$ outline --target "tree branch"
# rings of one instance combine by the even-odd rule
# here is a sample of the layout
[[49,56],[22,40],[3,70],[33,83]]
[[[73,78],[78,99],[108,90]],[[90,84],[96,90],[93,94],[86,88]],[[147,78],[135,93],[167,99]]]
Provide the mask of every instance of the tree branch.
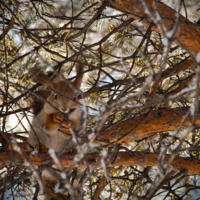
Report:
[[[155,166],[159,164],[158,160],[159,154],[154,153],[132,152],[132,154],[129,152],[119,152],[117,156],[117,158],[114,163],[109,162],[108,167],[121,166]],[[184,169],[188,170],[189,175],[190,174],[200,174],[200,163],[198,159],[189,159],[176,156],[173,162],[172,163],[172,167],[176,170],[180,170]],[[1,162],[1,164],[3,160],[7,165],[12,159],[12,165],[15,166],[18,164],[23,164],[24,160],[20,155],[15,152],[15,153],[0,151]],[[24,153],[27,159],[32,161],[32,163],[38,166],[40,166],[48,163],[52,160],[50,156],[46,153],[39,153],[33,157],[34,156],[29,153]],[[89,164],[90,164],[92,168],[97,168],[101,167],[100,161],[102,157],[97,153],[90,153],[86,155],[86,159],[88,163]],[[62,156],[60,160],[64,167],[69,167],[71,164],[73,160],[73,155],[66,154]],[[170,159],[171,155],[166,155],[165,160],[166,162]],[[85,166],[83,162],[80,162],[79,167],[83,168]],[[4,165],[0,164],[0,168],[5,167]],[[109,156],[113,153],[109,153],[108,156]]]
[[[187,117],[185,121],[183,123],[183,118],[188,114],[189,108],[183,107],[178,107],[180,108],[168,109],[163,109],[155,111],[151,111],[147,114],[140,116],[132,118],[123,122],[117,124],[112,127],[105,130],[98,138],[98,139],[102,140],[106,140],[110,142],[115,142],[116,138],[116,136],[119,132],[119,138],[118,142],[121,143],[125,143],[136,140],[151,136],[155,134],[156,133],[176,130],[180,125],[182,130],[191,124],[191,116]],[[196,119],[196,126],[200,125],[200,115],[198,115]]]
[[[149,26],[152,21],[152,17],[150,20],[149,15],[146,14],[145,9],[146,6],[150,12],[149,14],[154,17],[155,21],[156,19],[156,14],[158,14],[158,10],[159,10],[159,14],[162,18],[162,20],[160,19],[164,24],[168,30],[164,31],[163,33],[162,29],[157,25],[161,23],[155,23],[157,26],[152,27],[152,31],[153,30],[165,35],[172,28],[177,15],[176,16],[177,12],[168,6],[163,3],[159,1],[156,1],[156,8],[153,2],[155,1],[151,0],[142,0],[144,1],[134,0],[129,1],[127,0],[110,0],[109,2],[111,7],[115,9],[119,10],[128,14],[135,19],[139,21],[145,25],[145,26]],[[179,20],[179,24],[180,30],[179,27],[176,31],[175,36],[177,41],[187,50],[194,56],[200,51],[200,27],[197,25],[191,22],[183,16],[181,14]],[[99,0],[97,1],[103,2],[107,1],[105,0]],[[143,5],[146,4],[145,8]]]

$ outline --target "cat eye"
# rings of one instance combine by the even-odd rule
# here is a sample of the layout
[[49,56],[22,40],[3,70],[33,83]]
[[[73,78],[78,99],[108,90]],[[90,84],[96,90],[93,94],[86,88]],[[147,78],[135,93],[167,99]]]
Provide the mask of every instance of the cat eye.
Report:
[[56,99],[58,98],[56,93],[54,96],[55,100]]

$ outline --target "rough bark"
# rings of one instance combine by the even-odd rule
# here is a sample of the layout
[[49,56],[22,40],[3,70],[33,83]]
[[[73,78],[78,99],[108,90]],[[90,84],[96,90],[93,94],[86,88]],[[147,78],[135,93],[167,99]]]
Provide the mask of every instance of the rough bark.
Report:
[[[131,166],[135,165],[148,166],[155,166],[159,164],[158,159],[159,154],[153,153],[134,152],[130,153],[124,152],[118,152],[117,156],[115,160],[114,159],[115,154],[109,163],[108,163],[107,167],[122,166]],[[189,159],[176,156],[171,165],[172,166],[174,170],[180,170],[184,169],[188,170],[188,173],[195,174],[200,174],[200,163],[199,159]],[[5,164],[10,164],[10,166],[15,166],[20,163],[23,164],[24,160],[19,154],[15,153],[12,156],[11,152],[6,152],[0,151],[0,155],[2,162],[3,160]],[[32,161],[33,164],[40,166],[47,163],[51,160],[50,156],[46,153],[40,153],[38,154],[34,157],[32,157],[30,153],[26,153],[24,154],[28,160]],[[102,166],[98,163],[102,158],[101,156],[100,158],[98,153],[91,153],[86,155],[86,159],[89,164],[94,168],[97,168]],[[68,167],[69,167],[71,163],[72,165],[73,155],[69,155],[65,154],[60,160],[62,162],[63,166]],[[165,159],[166,163],[170,158],[170,155],[166,155]],[[84,167],[84,163],[80,162],[79,167]],[[4,166],[1,161],[0,167]],[[107,155],[110,157],[111,153]],[[109,160],[106,157],[105,160]],[[111,163],[113,160],[114,162],[115,163]],[[9,162],[12,160],[12,163]],[[29,157],[31,156],[32,158]]]
[[[184,48],[189,51],[192,55],[196,56],[196,55],[200,50],[200,27],[187,19],[184,16],[180,15],[180,20],[179,25],[180,25],[176,32],[175,36],[178,43]],[[142,23],[147,26],[149,26],[152,21],[145,12],[145,9],[142,3],[142,0],[110,0],[109,5],[113,8],[129,14],[129,15]],[[168,6],[163,3],[159,1],[155,1],[157,2],[157,7],[153,4],[153,0],[143,0],[143,2],[145,2],[148,7],[150,11],[152,16],[156,16],[157,12],[158,9],[160,14],[164,23],[168,30],[172,29],[173,25],[175,22],[176,14],[177,12]],[[156,26],[155,26],[151,29],[165,35],[167,31],[163,31],[160,27]],[[98,0],[102,2],[107,1],[105,0]]]
[[[104,131],[97,139],[106,140],[110,142],[115,142],[118,136],[118,142],[120,143],[124,143],[136,140],[154,135],[156,133],[167,131],[171,131],[176,130],[181,125],[181,129],[185,128],[191,124],[191,120],[192,118],[189,114],[187,118],[186,118],[184,122],[183,121],[184,117],[188,114],[189,108],[184,108],[178,107],[180,108],[170,109],[162,109],[155,111],[150,111],[149,113],[142,116],[135,117],[128,120],[120,123]],[[196,126],[200,125],[200,115],[198,115],[196,119]]]

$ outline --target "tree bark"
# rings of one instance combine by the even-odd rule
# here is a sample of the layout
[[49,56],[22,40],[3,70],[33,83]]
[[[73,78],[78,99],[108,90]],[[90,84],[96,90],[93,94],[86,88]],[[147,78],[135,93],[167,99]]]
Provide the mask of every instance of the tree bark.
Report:
[[[107,163],[108,168],[109,167],[120,166],[132,166],[136,165],[145,166],[155,166],[159,164],[158,160],[159,154],[153,153],[134,152],[130,153],[126,152],[119,152],[117,155],[116,159],[112,158],[110,163]],[[176,156],[171,165],[172,166],[174,170],[180,170],[185,169],[191,174],[200,174],[200,163],[199,159],[189,159]],[[12,152],[8,152],[0,151],[0,153],[1,161],[4,161],[5,164],[10,164],[10,166],[16,166],[16,165],[21,163],[22,165],[24,162],[24,158],[17,153],[15,152],[12,156]],[[25,157],[29,160],[34,164],[38,166],[40,166],[46,164],[52,160],[50,156],[46,153],[39,153],[34,157],[29,153],[24,153]],[[97,153],[90,153],[85,156],[87,161],[93,168],[97,168],[101,167],[100,160],[103,158]],[[66,154],[62,156],[60,160],[64,167],[69,167],[72,163],[73,159],[73,155],[70,155]],[[166,163],[170,159],[170,155],[166,155],[165,158]],[[79,167],[85,167],[84,163],[80,162]],[[3,163],[1,162],[0,167],[4,167]],[[109,156],[112,154],[110,153],[107,155]],[[104,160],[108,160],[106,157]],[[10,162],[12,159],[12,165]],[[111,163],[113,161],[115,163]]]
[[92,199],[94,200],[98,200],[102,190],[103,190],[104,187],[106,183],[107,180],[104,175],[99,182],[95,191]]
[[[152,30],[156,31],[164,35],[170,30],[172,29],[175,22],[177,12],[168,6],[158,0],[155,7],[153,0],[109,0],[109,5],[113,8],[129,14],[131,17],[139,21],[144,24],[144,25],[149,26],[152,21],[149,17],[145,11],[145,7],[143,6],[142,2],[145,2],[146,6],[148,7],[151,14],[156,19],[158,13],[157,10],[162,18],[162,21],[163,21],[168,30],[167,31],[163,31],[158,25],[158,23],[155,24],[157,25],[152,27]],[[180,15],[179,24],[180,25],[175,34],[178,43],[184,48],[188,51],[195,57],[200,50],[200,27],[187,19],[184,16]],[[101,2],[107,1],[105,0],[98,0]],[[157,21],[161,22],[158,18],[157,17]]]
[[[180,108],[168,109],[161,109],[156,111],[154,110],[149,112],[149,113],[142,116],[135,117],[115,125],[113,127],[109,128],[102,133],[98,138],[98,139],[102,140],[106,140],[110,142],[115,142],[117,139],[118,136],[118,142],[121,143],[125,143],[136,140],[151,136],[155,134],[156,133],[168,131],[172,131],[176,130],[180,125],[182,130],[183,129],[187,127],[191,124],[192,115],[191,117],[188,113],[190,108],[182,107],[178,107]],[[196,119],[196,125],[199,126],[200,124],[200,116],[199,113]],[[189,116],[186,118],[184,122],[182,121],[187,114]]]

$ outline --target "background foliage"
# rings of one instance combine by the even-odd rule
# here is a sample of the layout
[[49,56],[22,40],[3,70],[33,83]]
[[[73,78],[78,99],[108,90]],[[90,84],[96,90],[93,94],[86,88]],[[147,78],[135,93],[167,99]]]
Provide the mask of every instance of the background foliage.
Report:
[[[164,35],[152,30],[153,23],[148,27],[143,25],[142,21],[137,21],[128,14],[109,7],[109,3],[101,3],[91,0],[32,0],[28,1],[20,0],[5,0],[0,2],[0,110],[0,115],[1,171],[0,195],[2,199],[31,199],[43,198],[46,194],[42,187],[41,180],[37,181],[32,175],[34,170],[27,169],[23,162],[16,163],[17,158],[12,148],[12,159],[6,161],[3,156],[9,146],[13,143],[25,144],[33,115],[31,108],[31,94],[38,90],[41,85],[33,82],[29,74],[29,69],[35,67],[43,69],[50,75],[60,73],[70,80],[75,76],[75,66],[79,63],[84,69],[84,78],[80,92],[82,97],[83,116],[82,137],[86,138],[85,144],[77,145],[77,154],[73,156],[78,163],[84,163],[81,167],[73,164],[63,171],[65,178],[60,177],[60,182],[54,187],[56,192],[64,192],[61,198],[70,199],[198,199],[200,183],[199,175],[195,173],[188,173],[186,166],[199,159],[199,145],[200,141],[199,124],[199,86],[200,70],[198,65],[200,61],[200,54],[191,54],[178,43],[176,35],[169,36],[170,30]],[[164,3],[181,13],[198,26],[200,4],[198,0],[185,1],[165,0]],[[132,127],[130,132],[136,132],[138,136],[128,138],[128,133],[119,135],[120,130],[124,130],[123,123],[128,120],[136,120],[136,125]],[[174,169],[172,164],[177,158],[175,156],[187,158],[181,170]],[[123,151],[130,155],[127,164],[115,164]],[[91,160],[87,160],[87,155],[93,153],[100,155],[99,164],[95,167]],[[43,169],[51,168],[54,163],[50,162],[37,168],[34,173],[40,173]],[[131,164],[131,158],[138,155],[142,155],[138,161]],[[117,133],[111,135],[112,127],[117,127]],[[182,114],[181,120],[175,121],[175,117]],[[153,122],[145,121],[151,114]],[[165,160],[167,154],[171,155],[170,160]],[[95,138],[98,144],[90,144]],[[192,63],[186,63],[189,59],[193,59]],[[170,113],[176,111],[173,118]],[[162,115],[164,121],[159,121]],[[152,159],[153,154],[158,159]],[[180,20],[175,26],[179,26]],[[86,146],[88,150],[83,150]],[[146,162],[148,156],[150,160]],[[162,112],[166,113],[163,117]]]

